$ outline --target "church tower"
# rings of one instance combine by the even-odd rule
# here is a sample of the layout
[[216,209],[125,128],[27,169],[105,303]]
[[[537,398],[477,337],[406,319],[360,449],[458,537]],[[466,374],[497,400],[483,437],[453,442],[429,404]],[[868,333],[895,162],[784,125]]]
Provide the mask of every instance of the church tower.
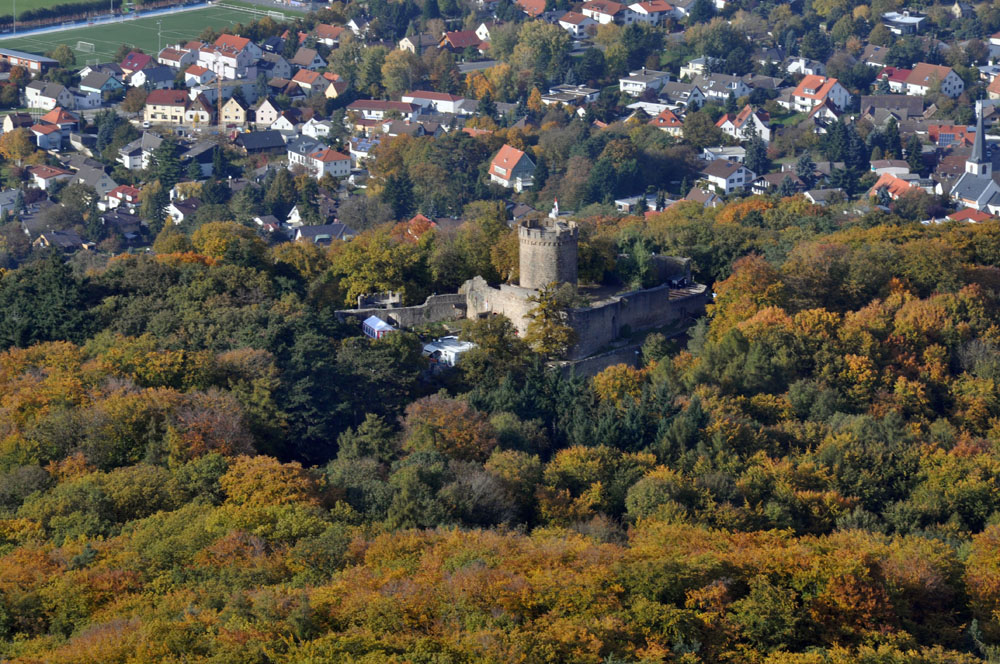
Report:
[[992,162],[986,157],[985,150],[985,135],[983,127],[983,110],[982,101],[976,101],[976,130],[973,147],[970,155],[966,163],[965,172],[975,175],[990,177],[992,172]]

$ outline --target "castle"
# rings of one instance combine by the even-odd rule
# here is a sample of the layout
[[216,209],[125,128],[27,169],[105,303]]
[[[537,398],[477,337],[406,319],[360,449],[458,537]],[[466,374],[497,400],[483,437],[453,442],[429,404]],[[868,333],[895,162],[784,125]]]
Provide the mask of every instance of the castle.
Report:
[[[372,307],[341,311],[338,315],[364,318],[370,315],[380,316],[393,325],[405,327],[458,318],[476,318],[491,315],[505,315],[511,320],[520,335],[526,334],[529,321],[528,315],[536,305],[530,300],[542,288],[553,283],[577,285],[579,228],[576,223],[560,219],[556,207],[547,219],[522,221],[518,229],[519,243],[519,285],[502,284],[498,287],[491,286],[480,276],[463,283],[458,294],[430,296],[424,304],[407,307]],[[577,341],[569,353],[570,360],[585,358],[607,348],[615,341],[636,332],[663,327],[682,320],[692,320],[704,315],[707,293],[706,287],[691,280],[690,259],[656,256],[653,260],[659,286],[617,294],[585,307],[573,308],[567,311],[567,323],[575,330]]]

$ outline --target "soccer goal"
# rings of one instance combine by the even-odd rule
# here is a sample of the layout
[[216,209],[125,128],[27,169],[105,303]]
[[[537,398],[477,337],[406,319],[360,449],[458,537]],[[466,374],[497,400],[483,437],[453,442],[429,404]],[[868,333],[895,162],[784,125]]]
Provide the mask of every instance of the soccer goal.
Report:
[[88,58],[86,61],[86,65],[89,66],[97,65],[101,62],[100,58]]
[[75,50],[82,53],[95,53],[95,47],[94,43],[82,41],[78,41]]
[[268,11],[268,16],[273,19],[281,21],[285,21],[285,13],[277,11]]

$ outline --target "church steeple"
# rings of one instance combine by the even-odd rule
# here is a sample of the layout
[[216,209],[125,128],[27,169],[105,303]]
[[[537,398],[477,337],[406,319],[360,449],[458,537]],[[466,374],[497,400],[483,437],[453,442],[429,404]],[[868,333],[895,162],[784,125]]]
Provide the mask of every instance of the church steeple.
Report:
[[985,136],[983,126],[983,110],[982,101],[976,101],[976,129],[972,151],[966,163],[966,172],[978,175],[990,176],[992,171],[992,162],[985,157]]

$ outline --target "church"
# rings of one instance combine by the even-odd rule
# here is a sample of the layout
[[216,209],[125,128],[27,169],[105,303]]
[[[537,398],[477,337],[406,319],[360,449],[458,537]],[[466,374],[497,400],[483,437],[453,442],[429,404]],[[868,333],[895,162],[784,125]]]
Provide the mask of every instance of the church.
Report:
[[955,183],[950,192],[951,198],[959,205],[994,214],[1000,213],[1000,187],[994,179],[991,158],[986,155],[986,142],[983,124],[983,109],[981,100],[976,102],[976,130],[972,150],[965,166],[965,171]]

